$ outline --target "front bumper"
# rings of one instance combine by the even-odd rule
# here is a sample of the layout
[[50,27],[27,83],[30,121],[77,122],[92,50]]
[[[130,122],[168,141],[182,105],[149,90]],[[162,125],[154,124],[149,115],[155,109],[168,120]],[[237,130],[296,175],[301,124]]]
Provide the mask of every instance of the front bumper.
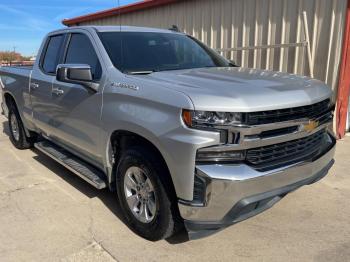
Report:
[[320,157],[312,162],[304,162],[277,169],[264,172],[260,172],[247,165],[202,165],[196,166],[196,170],[197,174],[205,178],[207,182],[207,201],[205,206],[197,206],[189,202],[179,201],[179,210],[191,239],[203,237],[214,233],[221,229],[256,215],[269,208],[277,202],[288,193],[291,192],[304,185],[312,184],[325,176],[334,163],[335,139],[329,135],[329,145]]

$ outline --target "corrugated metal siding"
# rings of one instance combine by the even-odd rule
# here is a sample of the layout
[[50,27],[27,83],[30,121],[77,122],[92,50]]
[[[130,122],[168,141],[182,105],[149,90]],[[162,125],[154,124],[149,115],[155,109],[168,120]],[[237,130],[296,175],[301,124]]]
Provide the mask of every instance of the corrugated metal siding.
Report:
[[[164,6],[121,15],[121,21],[118,16],[82,23],[81,25],[129,25],[168,28],[175,23],[183,31],[196,37],[215,49],[226,48],[300,42],[304,40],[304,35],[302,15],[303,10],[307,12],[311,42],[311,48],[314,59],[314,72],[315,78],[322,80],[334,88],[336,87],[340,60],[347,0],[203,0],[188,0]],[[304,47],[289,47],[288,48],[261,50],[251,50],[231,52],[227,52],[223,55],[234,60],[242,66],[309,75],[307,55]]]

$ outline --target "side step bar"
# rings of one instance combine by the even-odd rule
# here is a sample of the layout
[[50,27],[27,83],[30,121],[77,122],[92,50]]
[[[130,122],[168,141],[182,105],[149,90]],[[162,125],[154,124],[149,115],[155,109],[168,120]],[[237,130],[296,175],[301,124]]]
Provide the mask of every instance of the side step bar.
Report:
[[82,160],[66,150],[46,140],[39,142],[34,144],[35,148],[36,148],[62,165],[98,189],[106,188],[106,184],[103,178],[105,176],[102,171],[101,171]]

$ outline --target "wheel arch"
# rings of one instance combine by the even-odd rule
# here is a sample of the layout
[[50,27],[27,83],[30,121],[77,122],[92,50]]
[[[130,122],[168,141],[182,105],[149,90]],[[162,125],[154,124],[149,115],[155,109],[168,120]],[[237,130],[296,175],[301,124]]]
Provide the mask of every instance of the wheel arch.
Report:
[[108,154],[108,159],[112,160],[113,165],[109,179],[110,188],[113,190],[115,189],[114,187],[116,179],[115,176],[117,169],[117,164],[123,151],[133,146],[140,146],[145,147],[151,150],[155,153],[161,162],[164,167],[167,171],[167,175],[171,182],[172,190],[176,193],[175,187],[174,186],[174,182],[171,175],[171,171],[167,163],[166,158],[154,141],[156,139],[150,139],[131,131],[125,130],[116,130],[110,135],[109,144],[110,149],[107,150]]
[[8,92],[5,92],[3,96],[5,100],[6,101],[4,101],[7,108],[8,110],[11,104],[12,105],[13,105],[18,109],[16,101],[13,95]]
[[3,96],[5,100],[4,102],[8,112],[7,111],[7,115],[9,111],[11,106],[15,106],[14,107],[17,111],[19,115],[20,119],[22,122],[26,136],[29,137],[33,135],[27,128],[24,123],[22,114],[18,108],[18,105],[14,95],[7,91],[5,92],[4,92]]

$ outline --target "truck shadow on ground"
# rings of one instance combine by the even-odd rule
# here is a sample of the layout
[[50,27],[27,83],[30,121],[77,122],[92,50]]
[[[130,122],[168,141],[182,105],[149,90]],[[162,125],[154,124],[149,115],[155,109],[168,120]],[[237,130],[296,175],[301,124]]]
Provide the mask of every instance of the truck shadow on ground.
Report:
[[[120,208],[116,192],[111,192],[107,189],[101,190],[96,189],[54,160],[42,153],[33,147],[32,151],[36,154],[33,158],[41,164],[53,172],[58,176],[71,185],[76,189],[90,198],[99,198],[111,212],[115,215],[125,224],[127,224]],[[165,240],[170,244],[179,244],[189,241],[187,233],[183,228],[179,233],[172,237]],[[2,123],[3,127],[3,133],[9,136],[10,133],[7,120]],[[129,233],[133,233],[131,229]]]
[[[36,149],[31,149],[37,154],[33,158],[41,164],[51,170],[51,171],[85,195],[90,198],[99,198],[110,211],[120,219],[123,223],[127,225],[121,209],[119,205],[117,196],[116,192],[111,192],[107,189],[100,190],[96,189],[83,180],[67,169],[49,157],[45,155]],[[178,244],[186,242],[189,240],[186,232],[183,228],[179,233],[172,237],[165,240],[170,244]],[[131,229],[129,233],[133,233]]]
[[9,121],[4,121],[3,123],[2,121],[3,129],[3,133],[8,136],[10,135],[9,127],[8,122]]

